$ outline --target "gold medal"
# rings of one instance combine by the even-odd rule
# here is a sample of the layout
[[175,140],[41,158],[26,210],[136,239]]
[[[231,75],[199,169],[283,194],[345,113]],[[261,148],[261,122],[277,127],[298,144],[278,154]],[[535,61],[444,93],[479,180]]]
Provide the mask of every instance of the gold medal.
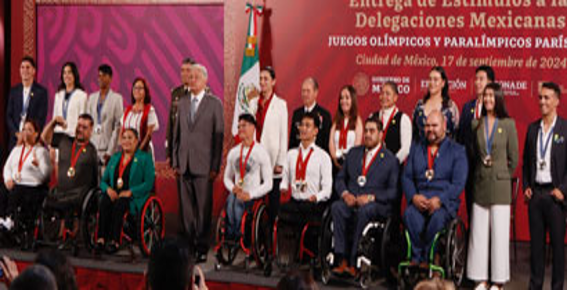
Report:
[[244,180],[242,178],[238,180],[237,185],[242,188],[244,184]]
[[70,178],[73,178],[76,174],[75,168],[74,167],[70,167],[67,172],[67,176]]
[[18,171],[15,175],[15,181],[18,183],[20,183],[22,179],[21,173],[19,172]]
[[425,172],[425,176],[428,181],[432,181],[434,177],[435,173],[433,169],[430,169]]
[[122,189],[123,185],[124,187],[124,182],[122,178],[119,177],[117,181],[117,187],[119,190]]

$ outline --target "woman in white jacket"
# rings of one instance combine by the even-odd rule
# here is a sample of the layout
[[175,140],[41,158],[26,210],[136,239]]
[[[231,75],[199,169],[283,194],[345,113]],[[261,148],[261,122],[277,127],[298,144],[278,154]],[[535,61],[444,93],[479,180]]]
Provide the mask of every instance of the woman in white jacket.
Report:
[[66,127],[57,126],[54,132],[63,132],[74,138],[78,117],[82,114],[86,112],[87,104],[87,95],[80,82],[80,76],[76,65],[72,62],[68,62],[63,65],[61,73],[61,83],[56,94],[53,109],[53,117],[62,116],[66,121]]

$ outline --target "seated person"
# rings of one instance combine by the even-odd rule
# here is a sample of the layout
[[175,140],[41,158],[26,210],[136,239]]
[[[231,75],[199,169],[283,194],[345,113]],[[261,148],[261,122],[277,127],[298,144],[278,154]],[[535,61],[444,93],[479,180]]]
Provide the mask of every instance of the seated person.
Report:
[[124,214],[128,211],[136,217],[140,213],[152,190],[154,185],[155,175],[155,169],[152,157],[150,153],[138,149],[139,141],[138,133],[133,129],[128,128],[122,131],[121,143],[122,151],[114,154],[109,161],[102,178],[100,187],[103,194],[100,201],[99,208],[99,219],[98,238],[96,246],[97,251],[102,251],[105,247],[106,242],[106,250],[110,253],[115,252],[119,247],[119,241],[123,223]]
[[325,203],[330,198],[332,190],[332,164],[331,159],[325,151],[316,145],[316,139],[318,135],[320,124],[320,119],[316,113],[306,113],[302,118],[299,125],[300,144],[298,148],[293,149],[288,152],[286,162],[284,166],[283,177],[280,188],[284,193],[290,189],[291,193],[291,197],[290,201],[281,206],[278,216],[279,224],[279,228],[285,225],[292,226],[293,234],[299,234],[306,223],[311,222],[320,222],[326,206]]
[[[53,209],[63,212],[67,221],[75,215],[80,213],[84,196],[92,189],[96,189],[98,182],[98,160],[96,148],[90,143],[90,138],[92,133],[94,122],[91,116],[87,114],[81,114],[78,120],[75,132],[75,137],[72,137],[63,132],[54,133],[54,127],[59,126],[65,129],[68,123],[61,116],[57,116],[48,123],[42,134],[42,140],[53,148],[59,150],[57,169],[57,186],[55,191],[47,196],[47,207]],[[78,229],[78,222],[73,227],[73,235]]]
[[403,219],[410,236],[412,247],[412,263],[425,265],[428,261],[428,254],[435,235],[446,227],[449,222],[456,217],[460,202],[459,197],[465,186],[468,172],[468,163],[465,148],[446,137],[446,121],[442,113],[438,111],[432,111],[428,117],[425,126],[426,140],[413,145],[402,177],[403,189],[408,203]]
[[12,219],[18,207],[22,207],[23,214],[30,215],[32,220],[34,219],[33,215],[38,212],[44,199],[47,194],[47,183],[49,179],[51,164],[50,165],[49,152],[39,141],[40,129],[38,123],[30,119],[24,122],[22,134],[22,143],[16,146],[12,151],[5,164],[3,174],[6,188],[8,191],[8,203],[6,211],[7,216],[4,218],[0,218],[0,225],[5,227],[8,231],[12,228],[14,223]]
[[252,204],[251,201],[265,196],[272,188],[272,169],[269,155],[260,143],[255,143],[255,139],[256,120],[251,114],[244,114],[239,117],[238,130],[239,139],[243,142],[231,149],[228,155],[224,175],[224,184],[227,190],[231,192],[228,197],[226,209],[227,217],[227,225],[226,234],[228,239],[236,239],[240,237],[240,231],[241,219],[245,210],[246,204]]
[[[399,166],[398,159],[382,144],[383,136],[382,123],[377,116],[371,116],[365,121],[364,132],[364,145],[353,148],[347,155],[343,166],[336,179],[335,185],[337,192],[341,194],[341,199],[333,203],[331,210],[334,228],[334,251],[338,265],[332,272],[341,275],[345,274],[356,277],[355,267],[359,242],[364,228],[372,219],[390,217],[392,210],[392,206],[397,195],[397,189]],[[348,235],[348,222],[356,218],[353,236]],[[353,237],[350,247],[348,240]]]

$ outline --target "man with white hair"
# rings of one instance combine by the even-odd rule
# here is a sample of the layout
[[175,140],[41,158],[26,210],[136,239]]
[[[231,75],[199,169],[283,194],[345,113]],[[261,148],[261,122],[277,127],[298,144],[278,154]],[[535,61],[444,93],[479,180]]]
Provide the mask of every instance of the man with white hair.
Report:
[[184,98],[179,101],[177,118],[174,126],[173,139],[173,167],[177,171],[179,179],[179,195],[182,232],[187,238],[191,238],[190,243],[195,245],[197,253],[197,263],[206,261],[209,244],[212,204],[212,184],[219,174],[222,156],[224,128],[223,105],[219,98],[207,92],[206,87],[208,76],[207,69],[202,65],[196,64],[191,67],[189,86],[191,90],[189,98]]

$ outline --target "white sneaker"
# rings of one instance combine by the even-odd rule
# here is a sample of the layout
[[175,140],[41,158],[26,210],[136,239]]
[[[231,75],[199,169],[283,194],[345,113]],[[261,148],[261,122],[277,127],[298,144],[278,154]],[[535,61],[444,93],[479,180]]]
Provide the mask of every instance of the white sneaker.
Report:
[[480,283],[479,283],[474,290],[488,290],[488,284],[484,282]]
[[11,230],[14,226],[14,223],[10,217],[9,217],[4,220],[4,225],[7,230]]
[[504,290],[503,287],[504,286],[492,285],[490,289],[491,290]]

